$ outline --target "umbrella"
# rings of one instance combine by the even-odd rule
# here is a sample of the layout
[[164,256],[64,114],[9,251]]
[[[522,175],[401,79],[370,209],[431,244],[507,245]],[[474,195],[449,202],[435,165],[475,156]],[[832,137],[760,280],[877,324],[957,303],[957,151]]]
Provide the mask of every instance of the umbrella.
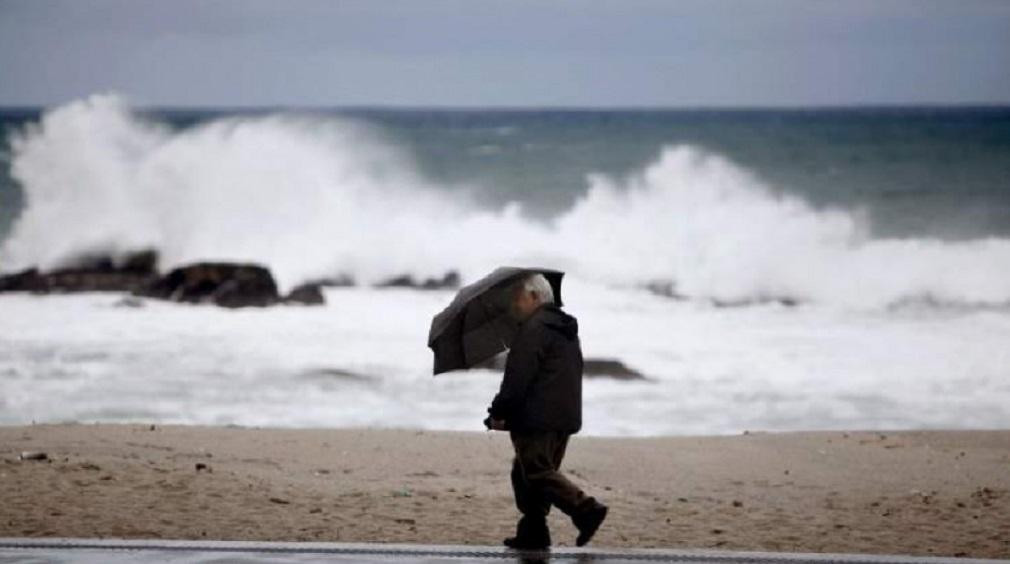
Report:
[[500,353],[510,346],[518,327],[517,323],[510,314],[511,297],[509,290],[514,282],[526,275],[537,273],[543,274],[552,287],[556,305],[561,305],[561,280],[564,273],[556,270],[539,268],[500,267],[483,278],[460,289],[449,306],[433,318],[429,333],[428,346],[434,351],[434,374],[471,367]]

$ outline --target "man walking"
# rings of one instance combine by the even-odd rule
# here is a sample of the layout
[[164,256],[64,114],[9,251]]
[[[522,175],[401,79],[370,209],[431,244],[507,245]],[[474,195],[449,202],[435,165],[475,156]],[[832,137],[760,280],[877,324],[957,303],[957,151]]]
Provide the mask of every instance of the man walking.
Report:
[[583,363],[576,319],[555,306],[551,286],[542,274],[534,274],[519,281],[513,288],[512,313],[521,323],[508,355],[501,387],[488,410],[490,415],[484,423],[491,429],[508,430],[515,450],[511,478],[516,504],[521,514],[515,537],[504,539],[507,546],[520,549],[545,549],[552,544],[546,518],[552,504],[569,516],[578,530],[577,547],[587,544],[607,515],[607,507],[587,495],[559,471],[569,438],[581,428],[581,386]]

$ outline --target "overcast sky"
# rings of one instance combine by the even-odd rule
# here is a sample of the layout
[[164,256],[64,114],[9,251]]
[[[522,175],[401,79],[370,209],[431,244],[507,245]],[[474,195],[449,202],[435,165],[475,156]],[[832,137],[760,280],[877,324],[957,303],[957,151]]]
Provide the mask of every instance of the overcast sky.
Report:
[[390,105],[433,106],[783,106],[932,103],[1010,103],[1010,1],[798,0],[679,1],[669,0],[372,0],[358,1],[22,0],[0,0],[0,105],[49,105],[97,92],[118,91],[141,105],[206,106],[276,105],[291,106]]

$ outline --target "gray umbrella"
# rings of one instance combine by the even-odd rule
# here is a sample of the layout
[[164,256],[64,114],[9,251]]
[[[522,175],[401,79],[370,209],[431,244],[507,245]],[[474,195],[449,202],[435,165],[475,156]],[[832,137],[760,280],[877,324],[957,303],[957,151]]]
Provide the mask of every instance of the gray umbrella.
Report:
[[507,349],[515,336],[517,324],[509,313],[511,298],[509,291],[513,282],[525,275],[536,273],[543,274],[552,287],[556,305],[561,305],[561,280],[565,273],[556,270],[539,268],[499,267],[490,274],[471,284],[461,288],[449,306],[433,318],[429,333],[428,346],[434,351],[434,374],[471,367]]

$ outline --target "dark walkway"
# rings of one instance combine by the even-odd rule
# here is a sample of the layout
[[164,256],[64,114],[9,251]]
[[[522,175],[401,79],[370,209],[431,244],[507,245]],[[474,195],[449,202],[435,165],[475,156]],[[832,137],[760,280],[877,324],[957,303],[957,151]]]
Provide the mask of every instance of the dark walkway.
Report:
[[334,562],[456,564],[463,562],[589,562],[603,564],[649,562],[672,562],[710,564],[734,564],[751,562],[766,564],[919,564],[959,564],[1008,562],[998,560],[835,554],[808,554],[640,549],[570,548],[556,549],[548,553],[520,553],[495,547],[385,544],[301,543],[194,541],[58,539],[0,539],[0,563],[39,563],[64,562],[96,564],[132,562],[211,563],[243,563]]

